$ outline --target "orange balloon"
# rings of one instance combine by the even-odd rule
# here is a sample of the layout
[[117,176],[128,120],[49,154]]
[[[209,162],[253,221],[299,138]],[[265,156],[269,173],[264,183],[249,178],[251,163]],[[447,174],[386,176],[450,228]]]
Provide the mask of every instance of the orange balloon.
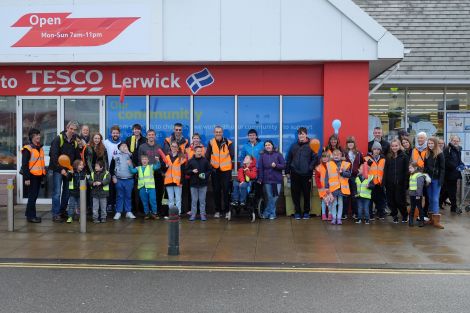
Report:
[[70,162],[70,158],[66,155],[65,156],[64,154],[59,156],[58,161],[59,165],[66,168],[70,170],[73,170],[73,168]]
[[320,148],[320,143],[318,139],[311,139],[309,145],[312,151],[316,153],[318,153],[318,152]]

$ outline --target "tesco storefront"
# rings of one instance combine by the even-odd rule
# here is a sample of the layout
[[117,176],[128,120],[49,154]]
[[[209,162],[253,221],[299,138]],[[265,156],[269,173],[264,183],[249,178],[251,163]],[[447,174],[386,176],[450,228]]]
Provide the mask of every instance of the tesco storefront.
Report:
[[[144,129],[155,128],[160,144],[171,132],[175,121],[184,124],[184,136],[189,137],[197,131],[205,143],[212,137],[214,125],[222,125],[226,136],[235,142],[238,150],[247,140],[247,130],[255,128],[261,139],[271,139],[285,154],[296,137],[296,129],[301,126],[307,127],[310,136],[324,141],[333,131],[331,125],[334,118],[343,122],[339,132],[341,139],[354,134],[363,149],[367,144],[369,80],[384,71],[403,56],[402,45],[380,26],[351,2],[297,0],[293,1],[243,1],[229,4],[219,0],[200,4],[189,1],[141,0],[132,5],[118,1],[103,1],[96,5],[84,0],[59,5],[44,0],[33,6],[19,6],[9,1],[4,5],[0,27],[6,35],[0,46],[0,178],[15,177],[17,181],[17,202],[24,202],[23,185],[18,171],[21,163],[20,149],[26,140],[29,129],[33,127],[41,129],[46,153],[52,140],[70,119],[90,126],[91,132],[99,132],[108,136],[110,126],[120,125],[122,138],[130,136],[132,124],[141,123]],[[50,190],[47,183],[41,195],[43,204],[49,202]],[[120,102],[120,93],[125,93],[124,102]],[[315,17],[321,17],[320,21],[311,21]]]

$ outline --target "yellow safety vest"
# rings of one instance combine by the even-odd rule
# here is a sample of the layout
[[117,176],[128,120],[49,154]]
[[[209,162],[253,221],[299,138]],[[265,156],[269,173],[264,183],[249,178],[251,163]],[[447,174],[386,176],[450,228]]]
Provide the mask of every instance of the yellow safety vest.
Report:
[[[105,185],[101,185],[103,186],[103,191],[109,191],[109,184]],[[109,174],[108,170],[107,172],[106,170],[104,177],[103,175],[103,179],[105,179]],[[92,172],[91,175],[92,180],[94,181],[94,172]],[[94,188],[94,186],[91,187]]]
[[373,175],[369,175],[367,179],[365,179],[361,182],[358,176],[355,181],[357,186],[358,194],[361,198],[371,199],[371,196],[372,190],[368,188],[369,183],[373,180]]
[[417,179],[424,174],[420,173],[415,173],[411,175],[409,181],[409,190],[412,191],[416,191],[417,189]]
[[144,187],[148,189],[153,189],[155,188],[155,184],[154,175],[153,165],[147,165],[143,171],[142,168],[144,166],[139,166],[138,169],[138,184],[137,188],[139,189],[143,187]]

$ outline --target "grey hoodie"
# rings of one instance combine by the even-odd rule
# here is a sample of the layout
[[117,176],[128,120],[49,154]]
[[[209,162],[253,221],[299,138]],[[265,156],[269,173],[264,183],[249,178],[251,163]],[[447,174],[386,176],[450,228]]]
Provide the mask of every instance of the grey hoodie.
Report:
[[123,153],[119,151],[118,153],[114,155],[111,162],[110,171],[111,175],[116,177],[119,179],[128,179],[133,178],[134,175],[133,175],[129,169],[128,160],[131,160],[131,155],[126,153]]

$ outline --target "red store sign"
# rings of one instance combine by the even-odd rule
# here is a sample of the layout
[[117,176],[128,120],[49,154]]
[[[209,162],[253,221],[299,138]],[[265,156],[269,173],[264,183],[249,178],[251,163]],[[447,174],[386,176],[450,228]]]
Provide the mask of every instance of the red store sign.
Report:
[[231,95],[323,95],[323,65],[225,65],[203,66],[167,66],[150,65],[146,66],[53,66],[20,66],[16,67],[8,66],[0,67],[0,96],[32,95],[118,95],[124,84],[126,91],[126,95]]

